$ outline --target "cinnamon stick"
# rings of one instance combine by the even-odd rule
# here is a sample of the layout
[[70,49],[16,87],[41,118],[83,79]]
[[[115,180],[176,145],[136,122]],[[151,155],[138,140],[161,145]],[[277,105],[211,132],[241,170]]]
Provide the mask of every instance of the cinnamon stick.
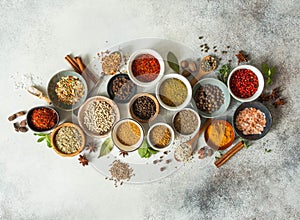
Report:
[[244,145],[242,141],[239,142],[235,145],[228,151],[223,155],[216,161],[215,162],[216,167],[218,168],[224,164],[225,163],[240,150],[242,149]]
[[86,68],[80,57],[76,57],[75,59],[78,65],[81,72],[84,72],[85,68]]
[[80,73],[81,75],[81,73],[80,69],[78,65],[70,56],[71,55],[67,55],[65,58],[70,65],[71,65],[75,72]]

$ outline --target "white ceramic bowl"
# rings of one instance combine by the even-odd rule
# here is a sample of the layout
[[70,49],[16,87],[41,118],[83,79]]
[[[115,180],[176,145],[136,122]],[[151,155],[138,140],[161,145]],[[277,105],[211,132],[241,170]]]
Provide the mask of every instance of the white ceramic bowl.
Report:
[[[186,137],[190,136],[194,136],[199,130],[201,125],[201,120],[199,115],[194,109],[190,108],[185,108],[181,110],[177,112],[177,113],[173,115],[172,122],[173,127],[175,132],[181,136]],[[176,129],[175,124],[175,117],[181,112],[183,111],[189,111],[193,113],[196,117],[198,121],[197,126],[197,127],[193,132],[189,134],[185,134],[181,133]]]
[[[261,94],[264,88],[264,79],[262,73],[256,67],[249,65],[241,65],[233,69],[229,75],[227,82],[227,86],[230,93],[233,98],[241,102],[249,102],[254,100],[258,98]],[[246,69],[250,70],[257,76],[258,80],[258,88],[256,92],[250,97],[246,98],[241,98],[234,95],[230,87],[235,85],[230,85],[230,80],[233,74],[238,70],[242,69]]]
[[[159,102],[161,106],[168,110],[173,111],[178,111],[182,109],[187,106],[190,102],[192,97],[192,90],[191,86],[189,82],[184,76],[174,73],[170,74],[168,74],[164,76],[162,80],[157,84],[156,89],[156,97]],[[164,81],[172,78],[174,78],[179,80],[183,82],[187,89],[187,96],[184,102],[178,106],[172,107],[174,106],[170,106],[164,103],[160,97],[160,88]]]
[[[163,76],[165,70],[165,66],[164,61],[160,54],[157,52],[151,49],[143,49],[135,52],[130,56],[128,61],[127,68],[128,74],[130,78],[133,82],[139,86],[143,87],[147,87],[156,85]],[[160,71],[158,75],[153,81],[147,82],[143,82],[139,80],[133,75],[132,69],[132,65],[133,61],[139,56],[144,54],[149,54],[155,57],[158,61],[160,65]]]
[[[173,142],[175,137],[174,132],[171,126],[166,123],[160,122],[158,123],[156,123],[152,125],[149,129],[147,137],[147,141],[151,148],[152,148],[158,151],[164,151],[168,150],[171,146]],[[158,147],[154,146],[152,142],[151,141],[151,137],[150,139],[151,132],[156,126],[160,126],[161,125],[167,127],[170,132],[171,135],[169,143],[164,147],[159,148],[161,147]]]
[[[136,120],[128,118],[126,118],[121,120],[120,120],[116,123],[115,124],[112,129],[111,136],[114,143],[121,151],[129,152],[133,151],[137,149],[142,145],[144,138],[144,132],[143,128]],[[141,134],[139,140],[133,145],[126,145],[120,142],[120,141],[117,136],[117,132],[120,125],[125,122],[130,122],[135,124],[139,129]]]

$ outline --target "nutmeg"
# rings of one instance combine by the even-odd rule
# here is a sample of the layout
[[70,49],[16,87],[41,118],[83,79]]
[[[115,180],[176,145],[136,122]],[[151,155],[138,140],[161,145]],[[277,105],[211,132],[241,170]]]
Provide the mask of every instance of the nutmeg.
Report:
[[195,72],[197,69],[197,67],[195,63],[196,62],[190,61],[188,65],[188,70],[189,68],[190,72]]
[[188,62],[187,60],[183,60],[183,62],[182,60],[180,64],[183,69],[187,68],[189,63]]

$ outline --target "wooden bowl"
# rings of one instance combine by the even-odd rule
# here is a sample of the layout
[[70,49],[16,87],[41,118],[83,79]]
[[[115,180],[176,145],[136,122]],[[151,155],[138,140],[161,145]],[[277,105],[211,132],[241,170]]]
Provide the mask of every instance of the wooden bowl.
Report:
[[[85,143],[85,136],[82,130],[78,125],[69,122],[65,122],[67,123],[64,123],[55,128],[51,134],[51,143],[52,147],[56,153],[60,155],[60,156],[67,157],[72,157],[77,155],[84,149]],[[82,139],[79,149],[75,152],[70,154],[62,152],[56,145],[55,140],[55,136],[56,138],[57,132],[63,127],[72,127],[78,130],[79,133]]]
[[[155,120],[158,115],[160,110],[160,106],[156,98],[152,95],[148,93],[139,93],[132,97],[132,98],[129,103],[129,112],[131,117],[139,122],[144,123],[148,123]],[[156,107],[156,111],[154,115],[149,119],[148,120],[139,118],[134,112],[133,109],[133,104],[137,98],[142,97],[142,96],[146,96],[150,98],[154,101]]]
[[[234,130],[231,124],[225,120],[214,120],[207,128],[205,131],[204,136],[206,142],[208,146],[216,150],[223,150],[229,147],[233,143],[235,136]],[[230,128],[230,135],[231,135],[229,140],[228,141],[228,142],[223,145],[216,145],[211,139],[209,132],[208,132],[210,128],[216,124],[217,123],[221,123],[225,125],[229,130]]]

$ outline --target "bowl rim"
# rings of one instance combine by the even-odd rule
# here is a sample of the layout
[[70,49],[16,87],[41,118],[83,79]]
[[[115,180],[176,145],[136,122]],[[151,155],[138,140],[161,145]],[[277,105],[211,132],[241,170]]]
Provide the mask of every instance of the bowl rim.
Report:
[[[86,134],[91,137],[99,138],[103,138],[109,136],[111,131],[112,131],[113,126],[116,122],[120,120],[120,111],[117,105],[114,101],[107,97],[103,96],[94,96],[89,98],[80,106],[78,113],[78,122],[80,127],[81,127],[85,134]],[[94,133],[87,129],[83,121],[83,114],[86,107],[93,101],[104,101],[108,103],[112,108],[115,112],[116,116],[115,120],[110,130],[102,135]]]
[[[34,106],[36,107],[32,107],[27,113],[26,118],[27,124],[30,129],[35,132],[43,132],[50,131],[57,127],[60,121],[60,116],[58,112],[54,107],[50,106]],[[30,118],[31,120],[31,117],[33,110],[37,109],[41,109],[39,108],[45,108],[53,110],[55,112],[57,116],[57,121],[56,123],[52,128],[44,130],[39,130],[35,128],[32,124]]]
[[[162,107],[170,111],[178,111],[186,107],[190,102],[192,98],[192,88],[189,81],[183,76],[176,73],[169,73],[171,74],[166,74],[159,82],[156,86],[155,92],[157,100]],[[161,86],[165,80],[170,79],[170,78],[174,78],[178,79],[184,83],[187,89],[187,96],[185,100],[181,105],[174,107],[169,106],[164,103],[160,98],[159,91]]]
[[[117,103],[128,103],[132,97],[136,94],[137,89],[137,85],[131,80],[128,74],[120,73],[118,73],[116,74],[110,78],[107,84],[107,93],[110,98],[111,99]],[[119,77],[120,78],[125,78],[129,80],[133,83],[134,87],[133,91],[132,92],[128,97],[127,99],[121,100],[116,98],[112,91],[112,84],[115,79]]]
[[[261,72],[257,67],[250,65],[246,64],[248,65],[241,65],[236,67],[232,70],[228,76],[227,82],[227,86],[228,90],[232,97],[238,101],[243,102],[250,102],[255,100],[260,96],[263,91],[264,87],[264,78]],[[259,85],[257,91],[251,97],[247,98],[240,98],[234,95],[230,87],[230,80],[233,74],[239,69],[246,69],[250,70],[257,76]]]
[[[132,118],[141,123],[148,123],[154,121],[157,117],[160,111],[160,106],[158,101],[156,97],[150,93],[143,92],[145,93],[139,93],[135,95],[130,99],[129,104],[129,113]],[[133,104],[137,98],[142,97],[142,96],[146,96],[150,98],[154,101],[156,107],[156,111],[154,115],[149,119],[148,120],[142,119],[141,119],[137,116],[135,114],[133,110]]]
[[[77,124],[70,122],[64,122],[55,128],[51,134],[50,139],[52,147],[55,152],[61,156],[66,157],[72,157],[78,155],[84,148],[86,139],[84,133],[81,128]],[[70,154],[65,153],[59,150],[55,143],[55,137],[60,128],[62,128],[63,127],[73,127],[77,129],[80,134],[82,138],[82,142],[79,149],[75,152]]]
[[[158,122],[154,124],[150,126],[150,127],[147,134],[147,141],[151,148],[155,149],[153,150],[161,151],[165,151],[170,149],[173,143],[175,138],[175,134],[173,128],[168,124],[164,122]],[[151,143],[150,136],[152,130],[157,126],[158,126],[161,125],[166,126],[169,130],[171,134],[171,138],[169,143],[166,147],[160,148],[156,147]]]
[[[127,69],[128,75],[133,82],[137,85],[143,87],[148,87],[156,84],[160,81],[164,74],[165,70],[165,65],[164,60],[160,54],[155,50],[151,49],[141,49],[132,53],[129,58],[127,64]],[[149,82],[142,82],[136,79],[137,78],[133,75],[131,67],[132,66],[132,62],[134,61],[136,57],[141,55],[144,54],[149,54],[153,56],[159,61],[160,67],[160,71],[157,77],[153,81]]]
[[[207,118],[213,118],[218,117],[222,115],[227,111],[230,104],[231,100],[230,94],[227,87],[224,83],[219,80],[215,78],[211,78],[211,77],[209,78],[205,78],[200,80],[195,84],[193,88],[192,101],[194,105],[195,105],[198,112],[202,117]],[[211,84],[215,85],[222,90],[222,91],[224,95],[224,102],[219,109],[214,112],[210,114],[204,112],[197,108],[196,103],[194,99],[194,96],[200,85],[208,85],[206,84]],[[220,111],[220,110],[222,106],[224,106],[224,110],[222,111]],[[226,98],[227,96],[227,100]]]
[[[211,122],[211,123],[206,129],[204,133],[204,138],[207,145],[213,149],[218,150],[224,150],[231,146],[235,139],[235,131],[232,124],[226,120],[224,119],[216,119]],[[214,123],[218,123],[217,122],[225,123],[232,131],[231,140],[226,144],[222,146],[218,146],[213,143],[214,142],[209,141],[208,132],[209,127],[213,125]]]
[[[234,113],[232,118],[232,122],[234,129],[238,136],[239,136],[242,138],[249,140],[257,140],[262,138],[268,133],[272,126],[273,120],[273,118],[271,112],[267,106],[266,106],[262,103],[258,101],[253,101],[251,102],[245,102],[240,104],[236,109]],[[240,111],[246,108],[251,108],[249,107],[253,107],[258,109],[263,112],[266,118],[266,126],[263,131],[262,134],[255,134],[245,135],[239,130],[236,127],[235,121],[237,116]]]
[[[59,109],[66,111],[72,111],[79,108],[85,101],[88,95],[88,87],[86,82],[82,75],[74,71],[70,70],[63,70],[54,74],[51,78],[48,83],[47,90],[47,94],[53,106],[57,107]],[[74,76],[79,78],[79,79],[82,83],[85,91],[83,96],[78,102],[73,105],[67,105],[62,103],[58,98],[55,92],[56,91],[52,91],[52,84],[56,84],[59,80],[55,81],[55,79],[59,77],[60,80],[63,77],[62,73],[63,74],[68,74],[65,76]],[[70,108],[66,108],[57,104],[57,102],[61,103],[66,106],[71,106]],[[60,77],[58,76],[61,75]],[[56,97],[55,99],[53,98]]]
[[[172,120],[172,126],[176,134],[181,135],[179,136],[185,137],[194,136],[199,130],[201,126],[201,120],[200,116],[196,110],[195,110],[191,107],[186,107],[178,111],[173,115]],[[175,118],[178,113],[182,111],[183,111],[186,110],[193,112],[196,116],[198,120],[198,124],[196,129],[193,133],[189,134],[183,134],[176,130],[174,123]]]
[[[145,132],[143,126],[136,120],[132,118],[124,118],[116,122],[113,126],[111,130],[111,138],[114,144],[120,151],[125,152],[131,152],[135,151],[139,148],[140,148],[143,143],[145,135]],[[134,145],[132,146],[136,146],[133,149],[129,150],[125,150],[120,148],[116,142],[118,142],[115,140],[119,138],[116,137],[116,133],[115,129],[122,123],[125,122],[128,121],[132,122],[138,126],[141,132],[141,136],[138,142]],[[130,145],[129,147],[131,147]]]

